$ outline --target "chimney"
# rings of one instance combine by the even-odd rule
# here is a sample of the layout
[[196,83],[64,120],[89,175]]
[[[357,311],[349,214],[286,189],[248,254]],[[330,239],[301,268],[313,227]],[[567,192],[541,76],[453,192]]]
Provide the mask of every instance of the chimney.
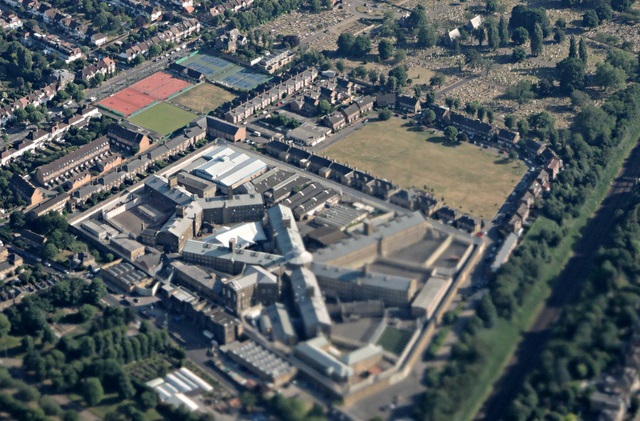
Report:
[[176,215],[180,217],[184,217],[184,207],[182,206],[176,206]]
[[172,188],[177,186],[177,178],[175,177],[171,178],[169,178],[168,183],[169,187]]
[[235,238],[231,238],[229,241],[229,250],[233,253],[235,251],[236,245],[236,240]]
[[366,235],[369,236],[373,235],[374,229],[374,228],[373,224],[369,221],[365,221],[364,224],[364,230]]
[[291,228],[291,222],[290,218],[285,218],[282,220],[284,228]]

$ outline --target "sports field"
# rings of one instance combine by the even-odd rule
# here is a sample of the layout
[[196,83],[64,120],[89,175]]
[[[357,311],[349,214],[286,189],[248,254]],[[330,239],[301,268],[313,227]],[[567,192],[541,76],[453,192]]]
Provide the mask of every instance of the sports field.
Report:
[[499,155],[493,150],[466,143],[450,146],[442,143],[443,138],[436,135],[430,135],[428,131],[412,131],[402,125],[409,121],[396,118],[390,120],[370,122],[350,135],[325,149],[322,153],[333,159],[389,180],[402,187],[431,188],[438,199],[444,198],[446,204],[477,217],[488,219],[493,217],[528,168],[521,161],[509,162],[505,155]]
[[163,135],[168,134],[194,120],[198,116],[166,103],[159,103],[134,116],[129,119],[132,123],[157,132]]
[[268,81],[271,77],[253,71],[218,57],[198,53],[188,57],[178,60],[176,63],[201,73],[211,80],[219,81],[236,89],[247,91],[251,90]]
[[178,104],[200,114],[205,114],[217,108],[224,103],[235,98],[236,96],[222,88],[208,83],[201,83],[201,84],[171,99],[170,102],[173,103]]
[[158,72],[102,100],[98,105],[113,111],[126,117],[156,101],[164,100],[170,96],[188,88],[191,84],[183,80],[176,78],[165,72]]

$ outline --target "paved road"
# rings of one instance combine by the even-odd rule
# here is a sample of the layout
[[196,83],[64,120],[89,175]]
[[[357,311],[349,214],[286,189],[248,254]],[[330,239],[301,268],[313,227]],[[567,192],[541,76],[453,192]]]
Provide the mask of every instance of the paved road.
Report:
[[592,262],[596,259],[599,248],[613,240],[610,236],[615,226],[615,212],[628,206],[632,197],[635,184],[631,181],[624,181],[621,177],[640,178],[640,168],[637,164],[640,160],[640,142],[638,142],[626,160],[618,176],[611,186],[607,195],[597,212],[584,229],[582,237],[574,248],[574,255],[556,280],[553,291],[531,327],[524,335],[516,351],[496,384],[492,393],[475,419],[490,421],[499,420],[504,418],[511,403],[517,396],[528,374],[537,366],[539,356],[552,336],[554,325],[561,315],[563,308],[577,298],[582,282],[592,273]]

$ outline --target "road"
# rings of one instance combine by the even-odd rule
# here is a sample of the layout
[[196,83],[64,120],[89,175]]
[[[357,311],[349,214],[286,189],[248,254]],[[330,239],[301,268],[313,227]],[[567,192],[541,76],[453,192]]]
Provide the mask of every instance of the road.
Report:
[[511,403],[517,396],[528,374],[537,366],[539,356],[552,336],[554,325],[561,315],[563,308],[577,298],[583,280],[588,278],[592,271],[592,264],[595,260],[601,246],[608,244],[613,240],[611,236],[616,223],[615,212],[629,205],[636,184],[629,179],[637,179],[640,175],[640,168],[637,164],[640,160],[640,140],[627,158],[621,170],[609,190],[599,209],[583,230],[581,239],[575,244],[573,256],[555,281],[553,291],[531,327],[524,335],[514,354],[496,384],[492,393],[475,419],[490,421],[499,420],[504,418]]

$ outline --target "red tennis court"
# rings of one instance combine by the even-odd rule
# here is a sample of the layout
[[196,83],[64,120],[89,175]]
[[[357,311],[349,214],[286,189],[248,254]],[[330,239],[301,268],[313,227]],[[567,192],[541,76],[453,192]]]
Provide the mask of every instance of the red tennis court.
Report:
[[190,86],[190,83],[174,77],[167,73],[162,72],[158,72],[138,82],[130,87],[131,88],[148,95],[158,100],[164,100],[173,94],[182,90]]
[[115,94],[99,102],[102,107],[109,109],[128,117],[135,112],[146,107],[156,101],[165,99],[174,94],[183,90],[192,84],[174,77],[167,73],[162,72],[158,72]]

